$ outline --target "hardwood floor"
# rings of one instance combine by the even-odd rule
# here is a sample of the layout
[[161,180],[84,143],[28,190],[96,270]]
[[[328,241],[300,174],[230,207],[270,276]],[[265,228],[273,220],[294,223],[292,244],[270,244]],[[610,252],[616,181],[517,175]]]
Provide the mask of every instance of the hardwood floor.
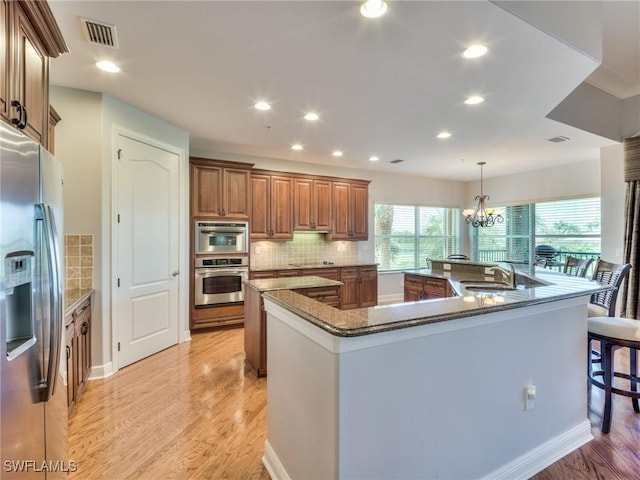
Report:
[[[192,341],[173,347],[123,369],[110,378],[89,382],[81,400],[71,417],[69,430],[70,458],[78,462],[78,471],[70,476],[70,480],[107,480],[234,479],[268,480],[268,475],[261,462],[266,434],[266,378],[258,379],[244,367],[243,329],[194,334]],[[532,478],[539,480],[640,479],[640,414],[634,414],[629,398],[615,398],[614,419],[610,435],[602,435],[599,430],[603,399],[599,389],[593,388],[589,413],[595,440],[557,462]]]
[[70,458],[78,462],[78,471],[70,476],[70,480],[174,479],[269,479],[261,461],[266,433],[266,379],[258,379],[244,369],[243,329],[192,335],[194,340],[170,348],[125,368],[107,379],[89,382],[81,399],[70,419],[69,432]]

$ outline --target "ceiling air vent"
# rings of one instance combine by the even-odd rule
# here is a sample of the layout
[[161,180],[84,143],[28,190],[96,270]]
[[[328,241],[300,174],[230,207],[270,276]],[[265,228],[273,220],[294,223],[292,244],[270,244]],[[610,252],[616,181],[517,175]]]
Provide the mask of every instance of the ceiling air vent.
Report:
[[403,162],[405,160],[401,159],[394,159],[396,160],[392,160],[388,163],[394,164],[398,164]]
[[86,38],[89,42],[109,47],[118,48],[117,34],[115,25],[112,25],[83,18],[81,18],[84,33]]
[[570,139],[569,137],[561,136],[557,136],[546,140],[553,143],[560,143],[566,141]]

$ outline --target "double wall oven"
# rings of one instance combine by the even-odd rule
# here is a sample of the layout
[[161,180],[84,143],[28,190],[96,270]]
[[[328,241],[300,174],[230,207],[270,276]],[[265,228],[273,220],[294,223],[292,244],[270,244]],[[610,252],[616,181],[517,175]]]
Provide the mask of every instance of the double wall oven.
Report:
[[248,253],[249,243],[248,224],[244,222],[220,222],[196,221],[194,227],[195,251],[196,255],[194,269],[194,307],[209,307],[235,303],[244,301],[244,287],[243,282],[248,279]]

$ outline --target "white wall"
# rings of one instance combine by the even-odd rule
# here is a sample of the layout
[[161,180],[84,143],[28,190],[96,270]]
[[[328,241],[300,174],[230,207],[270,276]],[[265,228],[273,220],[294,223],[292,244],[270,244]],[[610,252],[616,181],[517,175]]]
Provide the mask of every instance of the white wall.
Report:
[[[490,205],[508,205],[521,204],[589,196],[598,196],[600,192],[600,161],[595,160],[530,171],[525,173],[484,179],[484,193],[490,195]],[[467,203],[471,206],[475,195],[479,193],[480,185],[478,180],[467,184]]]
[[103,351],[99,333],[103,330],[102,305],[104,301],[102,283],[104,267],[100,253],[103,249],[101,212],[102,198],[102,161],[101,144],[102,118],[101,113],[102,94],[52,86],[50,90],[50,102],[62,118],[56,127],[55,155],[64,165],[64,231],[68,234],[92,234],[94,239],[94,289],[92,323],[94,331],[92,354],[94,364],[102,364]]
[[622,251],[624,243],[624,228],[625,220],[624,215],[626,186],[623,173],[623,146],[621,144],[601,148],[601,186],[602,236],[602,258],[617,263],[622,261]]
[[[187,132],[107,95],[93,93],[69,88],[51,86],[51,103],[63,118],[56,129],[56,157],[60,158],[65,166],[65,230],[69,233],[94,234],[94,283],[96,304],[93,311],[92,341],[94,373],[107,375],[112,372],[113,350],[111,307],[110,303],[112,275],[111,269],[112,217],[111,205],[112,179],[112,162],[117,156],[114,150],[114,129],[123,128],[183,150],[184,158],[180,179],[181,215],[185,219],[180,237],[184,259],[181,271],[188,271],[187,225],[188,213],[188,166],[189,138]],[[188,294],[184,293],[182,309],[186,312]],[[188,279],[184,275],[182,285],[188,285]],[[189,291],[181,286],[183,292]]]

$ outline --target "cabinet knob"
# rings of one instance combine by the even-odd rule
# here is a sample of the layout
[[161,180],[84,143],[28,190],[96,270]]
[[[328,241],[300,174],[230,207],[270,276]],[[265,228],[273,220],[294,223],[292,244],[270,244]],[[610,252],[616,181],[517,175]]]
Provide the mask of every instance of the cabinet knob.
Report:
[[180,272],[178,271],[180,270],[176,270],[172,272],[172,276],[174,277],[178,276]]

